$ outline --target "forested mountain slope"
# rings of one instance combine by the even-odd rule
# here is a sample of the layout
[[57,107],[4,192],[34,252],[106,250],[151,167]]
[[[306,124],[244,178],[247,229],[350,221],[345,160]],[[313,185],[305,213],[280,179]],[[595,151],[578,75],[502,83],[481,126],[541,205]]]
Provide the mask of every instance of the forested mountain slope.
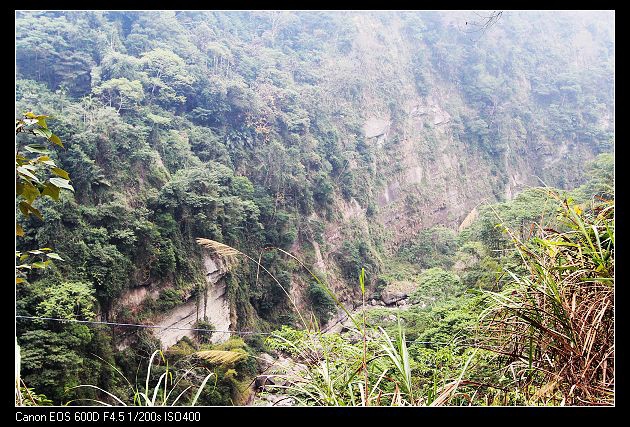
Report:
[[[241,262],[207,282],[208,262],[195,239],[201,237],[223,242],[261,261],[304,309],[317,301],[318,290],[300,264],[270,247],[291,251],[326,280],[337,295],[349,305],[361,298],[355,281],[362,266],[373,290],[391,257],[408,254],[427,232],[453,236],[467,216],[470,223],[479,205],[509,200],[528,186],[546,185],[569,189],[584,183],[586,164],[601,153],[612,152],[614,120],[614,24],[611,12],[506,12],[499,22],[483,33],[467,33],[465,12],[89,12],[16,12],[16,115],[26,110],[55,117],[49,123],[66,147],[55,152],[57,163],[70,174],[75,192],[62,192],[61,202],[42,200],[40,207],[46,221],[18,216],[26,231],[17,249],[52,247],[65,261],[29,276],[29,285],[17,287],[17,312],[23,315],[54,315],[42,301],[63,282],[94,292],[93,312],[101,319],[122,322],[158,322],[187,301],[191,307],[207,304],[208,286],[220,280],[227,309],[222,318],[231,329],[268,330],[297,320],[284,293],[270,277],[258,272],[254,263]],[[57,330],[26,322],[18,324],[18,336],[25,351],[25,370],[47,368],[47,374],[29,382],[56,399],[63,394],[59,384],[95,383],[112,368],[85,356],[96,349],[105,360],[114,361],[112,349],[130,341],[151,342],[153,336],[122,330],[95,332],[82,325],[57,325]],[[115,362],[135,366],[131,348],[127,362]]]

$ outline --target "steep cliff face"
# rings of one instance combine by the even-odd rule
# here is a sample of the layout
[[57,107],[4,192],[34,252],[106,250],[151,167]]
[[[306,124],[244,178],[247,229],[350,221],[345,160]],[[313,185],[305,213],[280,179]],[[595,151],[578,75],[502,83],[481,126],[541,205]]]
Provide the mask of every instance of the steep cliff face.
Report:
[[[229,266],[223,258],[204,253],[202,259],[206,280],[206,286],[198,295],[187,295],[186,301],[149,319],[148,323],[155,327],[150,330],[161,342],[164,350],[178,342],[183,337],[195,338],[196,334],[194,330],[196,322],[204,319],[212,324],[214,329],[221,332],[213,333],[210,340],[213,344],[226,341],[230,336],[230,332],[222,332],[231,330],[234,317],[234,309],[230,307],[226,283],[223,277],[229,272]],[[110,316],[114,313],[123,308],[132,312],[139,310],[149,300],[157,300],[161,290],[150,285],[127,290],[116,302],[115,306],[111,310]],[[129,344],[128,339],[123,339],[118,346],[119,350],[126,348]]]
[[[206,318],[214,327],[218,331],[229,331],[231,326],[230,313],[230,307],[226,292],[227,288],[223,278],[228,271],[228,267],[223,259],[204,254],[203,259],[207,286],[204,294],[199,298],[192,298],[180,305],[162,314],[155,323],[161,329],[155,329],[154,333],[160,340],[164,348],[168,348],[185,336],[195,338],[195,331],[189,330],[195,328],[195,324],[198,320]],[[214,332],[211,338],[212,344],[226,341],[231,335],[226,332]]]
[[[433,48],[423,41],[412,42],[406,35],[407,30],[399,16],[393,15],[386,20],[371,14],[362,14],[352,19],[356,31],[352,50],[342,62],[349,74],[361,76],[358,86],[360,102],[347,101],[347,108],[355,110],[363,120],[362,137],[375,154],[373,167],[376,178],[372,194],[379,206],[378,222],[393,233],[392,246],[422,229],[440,225],[456,228],[476,205],[484,201],[491,202],[501,198],[510,199],[527,185],[539,185],[542,179],[549,185],[571,187],[580,181],[579,165],[595,156],[596,148],[580,141],[561,137],[553,141],[544,136],[528,134],[518,121],[508,122],[511,131],[499,132],[495,144],[501,147],[492,155],[471,143],[462,127],[462,117],[466,115],[489,119],[471,105],[460,82],[446,76],[434,64],[427,62],[422,69],[429,84],[423,94],[416,90],[414,56],[420,51],[429,51]],[[514,102],[521,96],[530,98],[531,83],[526,76],[520,83]],[[495,32],[482,35],[493,43],[502,36],[504,30],[497,28]],[[592,43],[576,44],[577,51],[592,52]],[[494,100],[492,117],[505,107],[500,100]],[[331,78],[323,83],[333,89],[339,83]],[[455,20],[450,25],[452,33],[460,33]],[[359,161],[350,166],[358,167]]]
[[[448,63],[447,55],[461,55],[461,45],[451,44],[453,52],[449,52],[428,37],[409,37],[410,27],[400,15],[392,14],[386,16],[364,13],[349,17],[353,44],[342,57],[332,49],[321,60],[323,103],[330,106],[330,118],[341,126],[354,119],[358,123],[342,136],[343,143],[350,148],[355,140],[362,142],[370,156],[361,156],[356,150],[349,156],[348,169],[361,182],[364,198],[359,204],[355,198],[335,202],[336,218],[325,220],[324,243],[305,242],[306,247],[314,250],[314,265],[327,276],[331,288],[349,305],[358,300],[357,286],[340,277],[336,256],[343,242],[362,234],[367,241],[376,239],[374,232],[386,237],[382,243],[385,256],[394,252],[401,242],[413,238],[420,230],[437,226],[460,230],[474,220],[479,205],[512,198],[527,186],[547,185],[569,189],[580,184],[583,178],[583,165],[600,151],[600,147],[578,134],[557,134],[550,138],[548,128],[558,124],[544,113],[550,102],[536,92],[537,76],[514,71],[508,98],[497,76],[514,64],[493,71],[487,63],[487,70],[469,74],[467,69],[480,66],[473,60],[463,60],[458,64]],[[511,22],[480,36],[479,48],[473,42],[463,56],[488,55],[490,49],[505,49],[501,41],[513,31]],[[555,43],[568,43],[578,56],[585,55],[595,62],[597,49],[588,32],[582,31],[567,41],[556,34]],[[453,39],[463,37],[457,16],[439,18]],[[485,90],[483,103],[475,100],[481,96],[470,89],[476,85]],[[599,118],[598,127],[609,130],[611,123]],[[299,300],[304,285],[296,283],[295,295]],[[581,63],[569,61],[567,67],[579,67]],[[528,105],[523,111],[512,106],[520,104]],[[536,35],[544,42],[546,36]],[[611,116],[601,111],[601,117]],[[419,88],[419,74],[423,85]]]

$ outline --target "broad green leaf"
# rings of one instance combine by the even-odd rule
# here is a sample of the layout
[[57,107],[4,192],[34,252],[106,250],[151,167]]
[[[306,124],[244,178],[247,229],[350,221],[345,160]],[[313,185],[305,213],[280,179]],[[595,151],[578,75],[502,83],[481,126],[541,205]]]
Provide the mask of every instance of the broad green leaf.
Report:
[[68,172],[60,168],[56,167],[55,167],[50,170],[54,173],[54,174],[68,180],[70,179]]
[[36,198],[40,196],[40,192],[34,185],[27,181],[26,180],[23,184],[23,190],[21,194],[29,203],[32,203]]
[[26,166],[21,166],[16,169],[17,170],[19,174],[23,175],[37,182],[40,182],[38,178],[27,169]]
[[16,185],[16,194],[17,196],[21,195],[24,189],[24,183],[22,182],[17,182]]
[[49,138],[52,136],[52,132],[50,130],[42,128],[37,128],[32,131],[37,135],[38,135],[42,136],[48,139]]
[[57,135],[52,134],[49,139],[50,141],[59,146],[63,148],[64,146],[60,139]]
[[32,119],[37,117],[37,115],[36,115],[32,112],[25,112],[23,115],[28,118],[31,118]]
[[51,152],[44,145],[32,144],[33,145],[28,145],[24,147],[27,151],[34,153],[43,154],[48,154]]
[[52,249],[47,247],[45,248],[40,248],[40,250],[45,251],[52,251]]
[[42,128],[47,129],[47,124],[44,116],[38,116],[37,121],[38,123]]
[[35,262],[30,266],[33,268],[39,268],[41,269],[46,268],[47,264],[44,262]]
[[28,206],[29,206],[28,202],[27,202],[21,201],[18,206],[23,215],[27,217],[29,215],[29,211]]
[[58,201],[59,197],[60,191],[59,187],[55,186],[56,185],[50,183],[46,183],[44,189],[41,194],[43,195],[47,195],[53,199]]
[[39,210],[35,208],[29,203],[25,201],[21,201],[19,204],[19,208],[22,213],[26,216],[28,216],[30,212],[31,213],[32,213],[39,218],[43,220],[43,217]]
[[20,262],[22,262],[30,256],[27,254],[23,254],[25,255],[21,255],[19,259]]
[[49,253],[48,252],[47,257],[58,260],[63,261],[65,261],[56,253]]
[[31,205],[29,205],[29,210],[36,216],[41,220],[43,220],[43,216],[39,210],[35,208]]
[[16,276],[16,284],[22,283],[27,281],[26,280],[22,278],[17,278]]
[[20,237],[24,235],[24,231],[20,224],[16,224],[16,236],[20,236]]
[[74,188],[69,184],[69,180],[60,178],[50,178],[49,181],[54,185],[61,188],[65,188],[74,191]]

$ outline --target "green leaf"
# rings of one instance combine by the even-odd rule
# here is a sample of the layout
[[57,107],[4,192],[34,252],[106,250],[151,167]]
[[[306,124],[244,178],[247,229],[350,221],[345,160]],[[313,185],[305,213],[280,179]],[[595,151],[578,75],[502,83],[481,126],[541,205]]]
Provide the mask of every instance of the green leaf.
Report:
[[59,146],[63,148],[64,146],[60,139],[57,135],[52,134],[49,139],[50,141]]
[[36,198],[40,196],[40,192],[34,185],[27,181],[25,181],[23,185],[22,197],[28,201],[30,203],[32,203]]
[[38,123],[42,128],[47,129],[47,124],[44,116],[38,116],[37,121]]
[[50,253],[46,254],[47,256],[47,257],[58,260],[63,261],[64,261],[58,254],[53,252],[54,253]]
[[362,295],[365,295],[365,287],[364,282],[365,272],[363,267],[361,270],[360,278],[359,276]]
[[33,268],[39,268],[43,269],[46,268],[47,264],[44,262],[35,262],[30,266]]
[[24,231],[20,224],[16,224],[16,236],[20,236],[20,237],[24,235]]
[[16,185],[16,194],[17,196],[21,195],[24,190],[24,183],[22,182],[17,182]]
[[65,179],[68,180],[70,179],[68,172],[60,168],[56,167],[55,167],[51,169],[52,173]]
[[18,173],[36,181],[36,182],[40,182],[38,178],[27,169],[26,166],[21,166],[16,169],[18,172]]
[[27,281],[25,279],[16,277],[16,284],[22,283]]
[[44,253],[40,250],[30,250],[32,251],[28,251],[28,253],[35,255],[43,254]]
[[28,145],[24,147],[27,151],[34,153],[43,154],[48,154],[51,152],[45,147],[47,146],[36,144],[31,144],[33,145]]
[[46,195],[50,197],[54,200],[58,200],[59,198],[60,191],[59,187],[55,186],[55,185],[50,183],[46,183],[44,189],[41,194]]
[[29,214],[32,213],[39,218],[43,220],[43,217],[39,210],[35,208],[29,203],[25,201],[21,201],[19,204],[19,208],[20,210],[24,215],[28,217]]
[[19,259],[20,262],[22,262],[30,256],[27,254],[23,254],[25,255],[21,255]]
[[32,112],[25,112],[23,115],[28,118],[31,118],[32,119],[37,117],[37,115],[36,115]]
[[50,178],[49,181],[54,185],[61,188],[65,188],[70,190],[74,192],[74,188],[69,184],[69,180],[60,178]]
[[28,202],[21,201],[18,206],[20,210],[24,216],[28,217],[29,213],[29,209],[28,206],[29,206]]
[[42,128],[36,128],[32,130],[34,134],[42,136],[48,139],[49,138],[52,136],[52,132],[50,130]]
[[29,208],[30,212],[31,212],[41,220],[43,220],[43,216],[39,210],[35,208],[32,205],[28,204]]

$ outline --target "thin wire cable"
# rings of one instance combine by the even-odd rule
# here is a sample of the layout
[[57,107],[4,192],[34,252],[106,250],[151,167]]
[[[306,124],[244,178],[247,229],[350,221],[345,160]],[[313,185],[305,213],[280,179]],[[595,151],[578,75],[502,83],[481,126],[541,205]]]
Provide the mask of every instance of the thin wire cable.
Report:
[[34,320],[46,320],[64,322],[84,323],[91,324],[98,324],[114,326],[119,326],[156,329],[167,329],[193,331],[226,333],[245,334],[260,335],[271,335],[271,333],[259,332],[228,330],[216,330],[197,328],[183,328],[171,326],[144,325],[140,324],[122,323],[115,322],[93,321],[73,319],[66,319],[46,317],[26,316],[16,315],[16,318]]
[[[231,333],[245,335],[275,335],[275,333],[246,331],[226,330],[216,330],[197,328],[183,328],[171,326],[165,326],[149,325],[125,323],[114,322],[94,321],[71,319],[67,319],[47,317],[29,316],[16,315],[16,318],[30,320],[45,320],[63,322],[68,322],[104,325],[156,329],[168,329],[188,331],[213,332],[224,333]],[[462,344],[441,342],[435,342],[411,340],[405,340],[406,343],[449,345],[462,346],[467,346],[466,344]]]

